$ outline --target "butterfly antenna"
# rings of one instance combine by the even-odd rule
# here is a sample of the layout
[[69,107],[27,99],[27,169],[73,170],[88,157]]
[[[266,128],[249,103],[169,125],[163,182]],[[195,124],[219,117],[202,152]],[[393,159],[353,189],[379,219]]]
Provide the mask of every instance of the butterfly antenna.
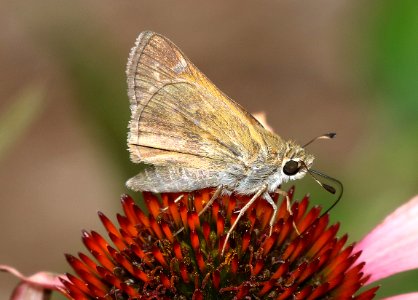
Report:
[[311,140],[301,147],[303,147],[304,148],[309,145],[315,141],[319,139],[331,139],[335,138],[336,134],[337,133],[330,132],[332,133],[327,133],[316,137]]
[[332,194],[336,194],[336,189],[332,186],[324,183],[317,179],[315,175],[319,176],[335,183],[339,186],[339,194],[337,198],[331,206],[323,213],[322,213],[320,217],[321,217],[327,214],[331,209],[335,207],[342,197],[343,193],[343,184],[338,180],[334,178],[320,172],[312,169],[308,169],[305,163],[302,162],[305,168],[311,177],[323,188],[327,191]]

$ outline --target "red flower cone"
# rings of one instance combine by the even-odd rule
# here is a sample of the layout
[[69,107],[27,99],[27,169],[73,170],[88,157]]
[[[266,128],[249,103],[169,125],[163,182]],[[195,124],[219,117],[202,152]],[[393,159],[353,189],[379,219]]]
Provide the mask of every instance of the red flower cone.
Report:
[[[369,278],[362,273],[364,263],[355,264],[360,252],[353,253],[353,246],[345,246],[347,235],[337,239],[338,224],[329,226],[328,215],[320,216],[320,207],[309,208],[308,196],[292,205],[293,216],[289,214],[283,200],[271,236],[268,223],[273,212],[270,205],[262,199],[258,199],[240,220],[227,244],[225,254],[220,254],[229,228],[235,221],[236,211],[248,201],[248,197],[234,195],[221,197],[203,215],[198,215],[209,199],[213,190],[207,189],[191,193],[177,194],[162,194],[161,199],[150,193],[143,194],[149,213],[144,213],[129,196],[122,196],[123,215],[117,215],[119,230],[104,214],[98,213],[113,244],[112,246],[96,232],[83,232],[83,242],[95,260],[81,253],[76,257],[67,254],[67,259],[78,276],[67,274],[68,279],[62,279],[68,297],[74,299],[250,299],[373,299],[377,286],[359,294],[359,290]],[[296,233],[293,222],[301,234]],[[288,193],[293,198],[293,188]]]

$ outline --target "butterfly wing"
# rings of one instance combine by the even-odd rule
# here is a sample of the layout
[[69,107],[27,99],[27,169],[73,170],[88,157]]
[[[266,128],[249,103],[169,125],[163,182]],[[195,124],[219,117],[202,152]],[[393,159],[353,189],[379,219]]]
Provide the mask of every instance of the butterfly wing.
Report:
[[128,89],[131,111],[131,120],[129,124],[128,145],[133,162],[141,162],[164,167],[173,166],[196,169],[206,169],[212,171],[225,169],[225,165],[232,163],[243,165],[267,149],[263,134],[264,128],[248,113],[232,100],[225,95],[212,83],[208,80],[170,40],[153,32],[142,32],[131,51],[127,67]]
[[204,169],[200,169],[179,167],[172,165],[174,166],[146,166],[142,172],[131,178],[127,182],[127,186],[131,189],[135,191],[168,192],[188,192],[209,187],[215,187],[219,185],[219,180],[218,173]]

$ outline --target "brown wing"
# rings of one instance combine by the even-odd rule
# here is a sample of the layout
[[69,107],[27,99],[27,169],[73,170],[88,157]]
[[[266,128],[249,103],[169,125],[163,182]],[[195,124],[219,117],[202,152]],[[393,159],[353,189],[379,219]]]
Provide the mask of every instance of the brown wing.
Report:
[[209,171],[203,168],[202,169],[178,167],[174,165],[172,166],[146,166],[143,171],[128,180],[126,184],[131,189],[135,191],[167,192],[185,192],[197,190],[209,187],[217,187],[219,184],[218,173]]
[[157,166],[170,166],[174,165],[187,168],[199,168],[220,169],[226,163],[244,163],[266,149],[262,133],[264,129],[253,117],[215,87],[188,59],[173,43],[166,38],[153,32],[142,32],[138,38],[135,46],[131,51],[127,67],[128,87],[128,94],[130,99],[132,116],[129,126],[128,144],[132,161],[148,163]]

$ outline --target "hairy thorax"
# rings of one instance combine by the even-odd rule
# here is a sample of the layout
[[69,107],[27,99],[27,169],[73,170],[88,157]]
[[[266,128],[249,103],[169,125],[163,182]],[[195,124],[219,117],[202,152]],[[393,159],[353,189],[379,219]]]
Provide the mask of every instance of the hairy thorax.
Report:
[[[249,195],[254,194],[262,188],[267,186],[267,192],[275,192],[280,185],[289,181],[304,177],[307,171],[306,168],[310,168],[314,159],[312,155],[306,154],[304,149],[296,144],[292,141],[289,141],[274,149],[276,151],[260,152],[256,158],[250,162],[232,165],[218,174],[218,181],[223,185],[225,193],[237,192],[235,193]],[[300,161],[304,163],[304,167],[296,174],[289,176],[283,172],[283,165],[289,160]]]
[[219,182],[222,182],[226,193],[234,192],[239,194],[243,194],[247,195],[254,194],[263,186],[267,184],[269,192],[273,192],[281,182],[279,166],[277,163],[273,164],[260,160],[247,167],[240,165],[235,165],[222,172],[219,173]]

